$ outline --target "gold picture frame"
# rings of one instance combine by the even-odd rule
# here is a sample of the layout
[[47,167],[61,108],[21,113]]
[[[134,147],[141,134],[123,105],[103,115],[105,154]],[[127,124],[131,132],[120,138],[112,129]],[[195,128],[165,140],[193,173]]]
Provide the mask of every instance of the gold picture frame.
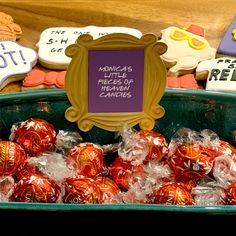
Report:
[[[155,124],[155,120],[161,118],[165,113],[164,109],[159,103],[164,93],[166,86],[166,69],[160,57],[167,49],[166,44],[157,41],[156,36],[152,34],[146,34],[139,38],[128,34],[118,33],[112,33],[93,40],[92,36],[88,34],[82,35],[78,38],[76,43],[67,47],[65,52],[67,56],[72,58],[67,70],[65,81],[65,89],[71,105],[65,112],[65,116],[68,121],[77,123],[79,129],[85,132],[89,131],[95,126],[108,131],[120,131],[125,123],[131,127],[138,124],[141,129],[152,130]],[[138,52],[143,52],[143,64],[142,57],[137,58],[140,62],[141,67],[136,65],[135,53],[132,62],[135,65],[133,67],[143,72],[142,85],[142,109],[137,111],[129,111],[121,112],[123,105],[117,106],[113,109],[119,109],[119,112],[91,112],[89,109],[90,103],[95,103],[94,107],[96,107],[96,102],[100,99],[95,97],[94,100],[89,100],[91,96],[90,91],[89,82],[91,76],[90,69],[93,69],[89,57],[97,52],[110,54],[114,52],[119,52],[122,58],[122,52],[124,52],[124,56],[122,60],[127,60],[127,55]],[[136,93],[135,87],[133,91],[138,101],[141,97]],[[107,99],[102,99],[105,101],[104,108],[106,108],[106,101],[111,101]],[[123,104],[128,104],[130,100],[126,99]],[[97,60],[98,62],[105,57],[98,57]],[[107,58],[107,61],[117,59],[113,58]],[[135,103],[135,96],[133,96],[134,100]],[[98,86],[92,84],[92,86]]]

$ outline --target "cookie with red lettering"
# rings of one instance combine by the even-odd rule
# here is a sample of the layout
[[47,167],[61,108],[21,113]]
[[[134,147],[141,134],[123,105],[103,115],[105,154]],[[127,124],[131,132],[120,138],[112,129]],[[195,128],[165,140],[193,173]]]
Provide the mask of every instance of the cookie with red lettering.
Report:
[[236,58],[224,57],[220,58],[219,58],[206,61],[200,62],[196,70],[196,77],[202,79],[206,78],[207,80],[206,85],[206,89],[209,90],[231,91],[236,91]]
[[88,34],[92,35],[94,39],[98,38],[104,35],[112,33],[126,33],[140,38],[143,34],[138,30],[133,28],[121,27],[105,27],[89,26],[84,27],[54,27],[45,29],[41,34],[39,40],[36,45],[38,49],[39,59],[39,63],[43,66],[50,69],[62,70],[66,70],[72,58],[65,56],[65,49],[70,45],[75,43],[79,36],[84,34]]
[[22,83],[22,86],[21,91],[34,90],[58,88],[64,88],[64,83],[66,71],[52,71],[46,72],[37,68],[34,68],[33,70],[28,73],[27,74]]
[[197,66],[199,62],[215,58],[216,53],[216,49],[212,48],[208,42],[205,38],[205,33],[203,28],[199,26],[195,25],[191,25],[186,29],[182,29],[178,27],[171,26],[161,31],[161,37],[160,42],[164,42],[168,47],[166,52],[160,56],[164,62],[168,70],[167,75],[169,76],[173,76],[177,77],[184,74],[194,73]]
[[9,15],[3,12],[0,12],[0,40],[11,40],[15,41],[19,39],[22,34],[22,32],[21,28],[18,24],[14,23],[13,18]]
[[14,41],[0,41],[0,90],[1,90],[8,84],[12,82],[23,80],[25,76],[28,72],[32,70],[33,67],[37,62],[38,57],[37,52],[30,48],[26,47],[24,47]]
[[232,21],[228,28],[227,29],[224,35],[217,50],[217,57],[221,57],[225,56],[236,57],[236,16]]

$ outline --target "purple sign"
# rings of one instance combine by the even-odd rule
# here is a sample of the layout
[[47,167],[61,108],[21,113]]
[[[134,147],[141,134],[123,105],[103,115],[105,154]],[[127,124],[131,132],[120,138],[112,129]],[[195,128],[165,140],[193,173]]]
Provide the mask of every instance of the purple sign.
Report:
[[88,113],[119,112],[143,112],[143,91],[144,69],[144,50],[90,50],[88,54]]

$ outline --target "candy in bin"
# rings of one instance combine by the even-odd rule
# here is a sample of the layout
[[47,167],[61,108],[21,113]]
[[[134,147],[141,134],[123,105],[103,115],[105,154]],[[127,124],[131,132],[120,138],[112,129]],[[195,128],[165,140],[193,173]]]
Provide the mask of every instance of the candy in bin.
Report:
[[124,160],[120,157],[118,156],[111,165],[109,171],[110,169],[110,173],[111,177],[119,187],[121,190],[125,191],[129,189],[130,185],[131,185],[130,180],[135,178],[144,173],[144,165],[142,164],[137,165],[133,165],[131,161]]
[[82,142],[84,143],[80,143],[74,147],[69,150],[65,158],[67,164],[73,167],[77,170],[77,174],[81,174],[86,176],[89,177],[93,177],[100,173],[101,172],[103,168],[104,150],[100,145],[97,145],[93,143],[87,142]]
[[157,204],[177,205],[195,205],[194,200],[191,194],[183,183],[170,182],[163,184],[164,185],[158,187],[153,193],[152,199],[152,203]]
[[32,175],[23,178],[18,182],[17,182],[15,186],[12,194],[9,198],[10,203],[11,202],[30,202],[49,203],[56,203],[60,196],[61,192],[61,188],[52,180],[45,176],[36,174],[32,174]]
[[18,170],[24,163],[27,157],[25,152],[22,147],[18,144],[14,142],[10,141],[0,141],[0,176],[15,175]]
[[14,178],[11,176],[1,176],[0,179],[0,202],[7,202],[13,191],[15,182]]
[[175,174],[177,178],[181,178],[187,180],[191,179],[192,180],[198,181],[210,172],[212,168],[215,156],[214,151],[209,147],[213,140],[217,140],[217,135],[209,130],[205,130],[200,133],[186,128],[182,128],[173,136],[169,146],[169,152],[168,156],[167,161],[169,165]]
[[93,178],[95,182],[101,191],[102,195],[102,199],[101,202],[104,203],[109,204],[120,203],[122,202],[121,195],[121,191],[117,185],[111,178],[104,176],[97,176]]
[[40,155],[36,157],[32,157],[28,158],[27,164],[28,168],[31,168],[28,173],[39,173],[49,178],[54,181],[55,181],[60,187],[65,178],[67,178],[72,176],[77,173],[73,166],[68,165],[65,160],[64,156],[60,153],[52,152],[45,152]]
[[54,126],[50,123],[43,119],[37,118],[29,118],[27,120],[13,124],[11,128],[11,133],[9,137],[9,140],[14,141],[20,145],[25,151],[29,156],[36,156],[46,151],[52,151],[55,149],[56,137],[56,132]]
[[81,136],[78,132],[74,131],[59,130],[56,136],[56,142],[55,146],[56,152],[58,152],[64,155],[67,155],[68,151],[75,146],[83,141],[82,137]]
[[191,193],[194,199],[196,205],[207,206],[225,205],[226,203],[226,194],[225,189],[220,186],[219,185],[215,180],[210,178],[206,176],[206,177],[201,180],[199,184],[191,189]]
[[100,189],[96,183],[92,178],[87,177],[83,175],[76,175],[69,178],[66,178],[63,183],[62,194],[62,199],[63,203],[78,204],[101,204],[103,195]]
[[147,155],[146,156],[145,161],[154,160],[160,160],[168,154],[168,144],[163,134],[160,133],[155,131],[143,130],[141,130],[136,133],[140,136],[140,139],[143,138],[146,140],[146,145],[149,146],[149,151]]
[[159,160],[151,160],[146,163],[143,167],[143,172],[138,175],[135,175],[134,178],[130,178],[129,181],[129,189],[125,192],[122,193],[122,198],[125,203],[152,203],[152,196],[154,191],[160,186],[165,183],[167,183],[175,180],[175,176],[174,176],[172,171],[168,165],[164,162],[160,162]]

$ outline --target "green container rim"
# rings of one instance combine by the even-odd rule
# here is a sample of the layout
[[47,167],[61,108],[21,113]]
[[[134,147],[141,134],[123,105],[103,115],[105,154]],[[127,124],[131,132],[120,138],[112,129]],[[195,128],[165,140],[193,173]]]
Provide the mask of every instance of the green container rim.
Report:
[[[11,210],[19,210],[42,211],[141,211],[164,212],[195,213],[218,214],[226,214],[224,213],[236,214],[236,205],[228,206],[230,205],[202,206],[178,206],[172,205],[150,204],[74,204],[52,203],[42,203],[0,202],[0,209]],[[48,90],[42,90],[13,93],[3,94],[0,95],[0,105],[2,104],[7,105],[11,104],[24,103],[39,101],[58,100],[63,100],[67,99],[66,91],[63,89],[52,89]],[[210,91],[203,90],[177,89],[166,89],[164,96],[188,96],[193,97],[197,96],[206,99],[221,99],[222,97],[227,101],[231,101],[235,102],[236,97],[236,93],[232,92]]]

